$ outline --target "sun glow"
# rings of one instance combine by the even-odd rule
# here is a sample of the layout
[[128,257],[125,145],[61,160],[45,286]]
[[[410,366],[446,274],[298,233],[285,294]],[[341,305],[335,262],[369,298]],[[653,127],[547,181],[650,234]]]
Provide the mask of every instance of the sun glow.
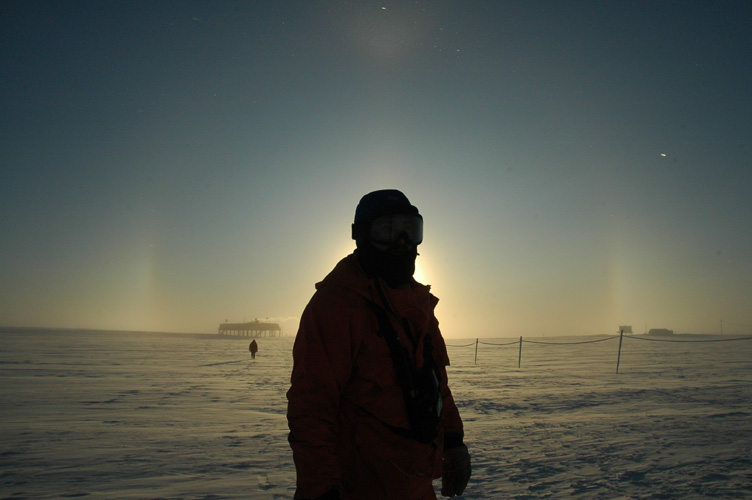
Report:
[[415,271],[413,276],[416,281],[423,284],[430,284],[429,279],[430,273],[427,272],[427,268],[423,258],[419,256],[416,260]]

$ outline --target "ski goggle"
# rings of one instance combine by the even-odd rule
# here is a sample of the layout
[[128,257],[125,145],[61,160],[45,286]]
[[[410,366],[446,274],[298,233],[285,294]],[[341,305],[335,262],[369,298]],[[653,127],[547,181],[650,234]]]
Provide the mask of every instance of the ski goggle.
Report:
[[370,231],[370,238],[376,243],[388,245],[397,242],[402,236],[409,242],[415,245],[419,245],[422,241],[423,237],[423,221],[422,216],[409,214],[392,214],[378,217],[371,222]]

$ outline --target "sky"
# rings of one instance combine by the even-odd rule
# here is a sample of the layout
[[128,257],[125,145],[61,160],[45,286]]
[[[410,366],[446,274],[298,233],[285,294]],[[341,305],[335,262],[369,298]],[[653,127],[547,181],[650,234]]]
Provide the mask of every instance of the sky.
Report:
[[354,247],[349,230],[359,198],[372,190],[400,188],[425,217],[425,232],[415,275],[441,300],[435,310],[445,338],[616,334],[619,325],[632,325],[635,333],[666,327],[678,333],[752,333],[752,25],[752,4],[745,1],[395,1],[373,2],[86,1],[74,2],[4,0],[0,5],[0,309],[0,325],[184,332],[216,332],[220,322],[275,321],[291,336],[316,284]]

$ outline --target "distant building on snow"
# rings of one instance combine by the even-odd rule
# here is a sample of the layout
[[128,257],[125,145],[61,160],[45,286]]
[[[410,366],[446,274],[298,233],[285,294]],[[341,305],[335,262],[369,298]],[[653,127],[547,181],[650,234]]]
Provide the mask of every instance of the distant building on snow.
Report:
[[661,336],[669,336],[674,334],[674,331],[672,330],[667,329],[663,328],[655,328],[648,331],[648,335]]
[[257,337],[270,337],[281,336],[281,329],[279,325],[275,323],[271,323],[259,322],[257,319],[251,322],[239,323],[223,323],[219,325],[218,334],[223,335]]

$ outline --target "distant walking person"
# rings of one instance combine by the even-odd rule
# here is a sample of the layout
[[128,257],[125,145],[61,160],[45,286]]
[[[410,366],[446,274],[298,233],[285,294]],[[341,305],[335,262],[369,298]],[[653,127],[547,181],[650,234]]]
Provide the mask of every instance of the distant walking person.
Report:
[[255,339],[250,343],[249,348],[249,352],[251,353],[252,359],[255,359],[257,353],[259,349],[256,341]]

